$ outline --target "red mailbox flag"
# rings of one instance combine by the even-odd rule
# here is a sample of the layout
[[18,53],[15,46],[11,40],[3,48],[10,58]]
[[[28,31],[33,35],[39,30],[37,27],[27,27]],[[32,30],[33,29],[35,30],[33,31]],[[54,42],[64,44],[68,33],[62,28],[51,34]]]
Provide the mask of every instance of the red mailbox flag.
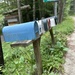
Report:
[[51,22],[49,18],[48,20],[48,27],[50,30],[51,26]]

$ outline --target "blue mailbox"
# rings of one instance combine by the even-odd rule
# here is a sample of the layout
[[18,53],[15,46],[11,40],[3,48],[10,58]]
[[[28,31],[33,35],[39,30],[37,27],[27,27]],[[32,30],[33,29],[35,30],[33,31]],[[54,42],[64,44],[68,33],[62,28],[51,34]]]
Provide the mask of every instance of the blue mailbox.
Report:
[[31,21],[33,22],[21,23],[23,24],[18,24],[11,26],[7,26],[2,29],[3,34],[4,38],[5,41],[8,42],[20,41],[27,40],[34,40],[38,38],[39,36],[39,30],[38,25],[36,21]]

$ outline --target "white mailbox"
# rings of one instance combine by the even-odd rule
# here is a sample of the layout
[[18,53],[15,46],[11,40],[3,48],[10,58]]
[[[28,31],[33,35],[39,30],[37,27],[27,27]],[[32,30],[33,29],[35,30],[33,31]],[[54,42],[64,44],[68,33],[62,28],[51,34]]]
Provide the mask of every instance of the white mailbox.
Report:
[[50,29],[52,27],[56,26],[55,19],[55,17],[49,17],[48,19],[47,17],[47,21],[48,25],[47,23],[48,27],[47,25],[48,29]]
[[39,20],[37,21],[39,29],[39,33],[40,35],[44,33],[45,33],[44,24],[43,26],[42,20]]

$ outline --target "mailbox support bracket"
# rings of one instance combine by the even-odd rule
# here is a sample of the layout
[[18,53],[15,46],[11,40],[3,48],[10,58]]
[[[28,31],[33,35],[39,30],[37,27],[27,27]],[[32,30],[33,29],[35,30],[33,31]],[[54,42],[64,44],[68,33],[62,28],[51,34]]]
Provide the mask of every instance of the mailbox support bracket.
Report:
[[55,41],[53,33],[53,29],[51,28],[49,31],[51,36],[52,42],[52,44],[55,44]]

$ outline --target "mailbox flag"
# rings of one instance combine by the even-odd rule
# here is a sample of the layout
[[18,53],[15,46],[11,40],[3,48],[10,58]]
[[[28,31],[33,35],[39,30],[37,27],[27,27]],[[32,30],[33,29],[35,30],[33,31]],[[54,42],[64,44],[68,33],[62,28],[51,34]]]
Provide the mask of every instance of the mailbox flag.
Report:
[[52,17],[47,18],[47,23],[50,18],[50,27],[54,27],[57,23],[57,17],[54,16]]
[[47,19],[48,25],[48,29],[52,28],[51,27],[51,20],[49,19]]

